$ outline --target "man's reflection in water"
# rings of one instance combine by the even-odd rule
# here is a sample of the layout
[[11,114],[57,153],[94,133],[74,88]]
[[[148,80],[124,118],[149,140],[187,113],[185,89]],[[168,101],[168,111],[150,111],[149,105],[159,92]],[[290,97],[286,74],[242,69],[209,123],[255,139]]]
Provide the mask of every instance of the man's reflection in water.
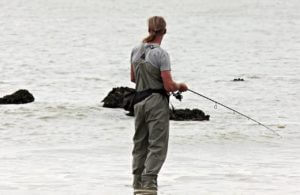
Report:
[[149,192],[137,191],[139,192],[134,192],[134,195],[158,195],[157,191],[147,191]]

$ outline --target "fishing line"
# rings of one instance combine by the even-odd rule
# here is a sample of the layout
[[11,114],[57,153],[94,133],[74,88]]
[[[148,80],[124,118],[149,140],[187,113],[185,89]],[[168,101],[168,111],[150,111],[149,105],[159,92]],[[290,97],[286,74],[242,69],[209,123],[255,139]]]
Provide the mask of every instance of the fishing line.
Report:
[[235,113],[237,113],[245,117],[249,120],[251,120],[260,125],[271,131],[278,136],[281,137],[281,135],[279,134],[274,130],[258,121],[238,111],[227,106],[212,99],[201,94],[190,89],[187,90],[193,93],[209,100],[215,103],[215,104],[214,108],[217,109],[217,105],[220,105],[234,112]]

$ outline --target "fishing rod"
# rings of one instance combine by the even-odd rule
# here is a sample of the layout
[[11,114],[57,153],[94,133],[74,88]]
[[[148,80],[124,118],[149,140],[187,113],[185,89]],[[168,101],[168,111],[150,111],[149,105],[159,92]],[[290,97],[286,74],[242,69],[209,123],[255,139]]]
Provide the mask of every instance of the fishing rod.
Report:
[[281,136],[280,134],[279,134],[274,130],[267,126],[252,118],[238,111],[227,106],[212,99],[201,94],[190,89],[187,90],[193,93],[209,100],[215,103],[216,104],[220,105],[228,109],[245,117],[248,119],[253,121],[262,126],[271,131],[278,136],[282,137]]

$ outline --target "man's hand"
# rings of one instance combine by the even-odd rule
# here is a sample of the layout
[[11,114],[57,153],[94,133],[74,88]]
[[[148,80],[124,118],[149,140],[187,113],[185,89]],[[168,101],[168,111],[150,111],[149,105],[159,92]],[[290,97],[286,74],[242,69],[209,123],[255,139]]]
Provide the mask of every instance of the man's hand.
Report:
[[177,89],[181,92],[184,92],[188,90],[188,88],[186,84],[184,83],[179,83],[179,89]]

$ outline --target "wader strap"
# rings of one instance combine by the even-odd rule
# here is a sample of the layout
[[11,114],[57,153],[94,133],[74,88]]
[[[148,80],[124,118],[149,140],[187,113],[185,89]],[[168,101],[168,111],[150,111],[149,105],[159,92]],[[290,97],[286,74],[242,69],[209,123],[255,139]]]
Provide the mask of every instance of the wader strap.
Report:
[[[145,60],[146,54],[146,47],[144,43],[142,46],[142,54],[140,58],[144,60]],[[153,45],[149,45],[150,49],[154,49],[155,47]]]

